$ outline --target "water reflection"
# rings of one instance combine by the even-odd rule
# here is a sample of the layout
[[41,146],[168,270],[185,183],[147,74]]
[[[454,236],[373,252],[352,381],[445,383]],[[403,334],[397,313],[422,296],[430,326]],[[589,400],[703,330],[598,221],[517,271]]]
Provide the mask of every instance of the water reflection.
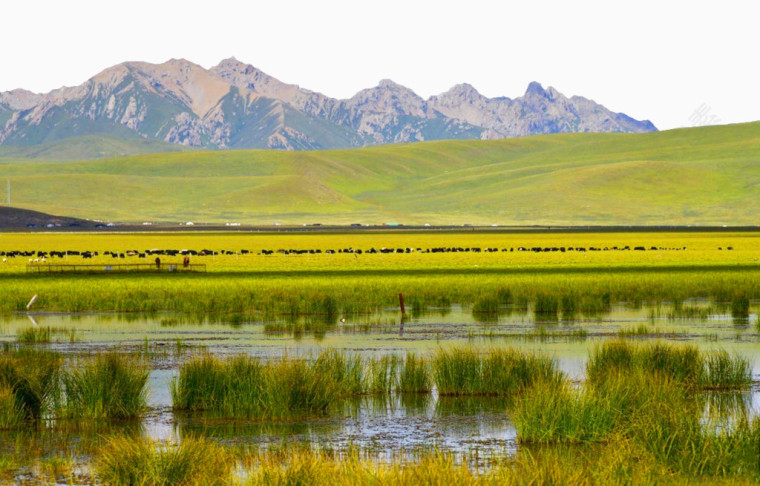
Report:
[[459,405],[453,405],[457,400],[450,397],[438,402],[430,395],[402,395],[365,397],[342,404],[335,413],[323,418],[285,423],[265,423],[254,421],[220,420],[205,414],[175,414],[175,428],[177,437],[202,434],[226,443],[252,445],[263,448],[288,444],[306,444],[310,446],[340,450],[351,448],[391,455],[433,447],[463,453],[475,446],[484,454],[514,450],[516,434],[502,406],[491,400],[461,399]]
[[[38,346],[68,354],[95,353],[114,348],[141,353],[151,362],[149,404],[151,411],[141,423],[104,425],[98,430],[75,430],[40,424],[22,432],[0,432],[0,453],[48,457],[87,457],[111,434],[134,434],[164,440],[204,434],[225,442],[269,446],[285,442],[314,444],[338,449],[356,446],[397,454],[399,450],[437,446],[445,450],[465,452],[473,448],[486,453],[500,454],[515,450],[515,431],[507,415],[508,401],[502,398],[444,397],[417,395],[365,397],[341,403],[329,417],[288,423],[221,420],[199,414],[175,414],[171,408],[170,384],[181,361],[202,350],[224,357],[244,353],[265,359],[314,354],[325,348],[336,348],[368,357],[413,352],[424,355],[450,345],[517,346],[550,354],[571,380],[582,381],[588,352],[601,339],[618,338],[622,330],[648,329],[647,333],[629,333],[629,338],[646,339],[654,337],[692,342],[705,349],[723,348],[751,359],[756,381],[760,372],[760,325],[754,312],[735,316],[730,302],[721,304],[705,300],[685,300],[672,303],[611,304],[609,296],[583,300],[542,301],[541,306],[503,294],[494,302],[482,302],[477,309],[444,302],[428,303],[411,299],[404,318],[397,307],[370,314],[338,315],[335,311],[308,317],[269,318],[255,314],[238,314],[212,317],[169,314],[144,315],[132,314],[64,315],[33,313],[33,321],[25,314],[0,316],[0,341],[14,344],[19,331],[34,325],[74,330],[77,340],[62,339]],[[700,394],[705,422],[726,423],[743,414],[757,414],[760,407],[760,393],[753,391]]]

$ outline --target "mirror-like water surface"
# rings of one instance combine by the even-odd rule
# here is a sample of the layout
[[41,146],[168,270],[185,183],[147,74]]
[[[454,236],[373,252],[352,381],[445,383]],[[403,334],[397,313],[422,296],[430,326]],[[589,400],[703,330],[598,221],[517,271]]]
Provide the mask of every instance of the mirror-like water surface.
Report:
[[[613,305],[608,313],[591,317],[538,316],[526,309],[503,309],[496,315],[480,315],[460,306],[409,312],[402,320],[399,309],[388,309],[373,315],[269,321],[242,321],[234,316],[219,316],[201,323],[180,315],[141,316],[105,314],[64,315],[39,313],[7,315],[0,320],[0,341],[15,342],[20,331],[30,327],[51,327],[51,343],[33,345],[70,354],[95,353],[114,348],[145,354],[151,364],[148,404],[151,410],[139,424],[110,426],[157,439],[179,439],[189,434],[203,434],[229,444],[262,447],[294,442],[340,450],[357,447],[390,457],[402,450],[414,451],[432,448],[485,457],[496,454],[511,453],[516,449],[515,430],[507,415],[504,400],[489,398],[457,398],[429,396],[366,397],[348,401],[327,417],[286,423],[271,423],[214,419],[201,414],[173,413],[170,388],[180,363],[199,351],[227,357],[242,353],[267,359],[289,356],[311,357],[326,347],[367,356],[402,354],[409,350],[426,355],[446,346],[474,344],[484,349],[490,346],[515,346],[548,353],[573,380],[582,381],[587,354],[601,340],[623,336],[634,339],[659,339],[691,342],[705,349],[722,348],[751,359],[754,382],[760,381],[760,337],[756,312],[744,319],[734,319],[729,312],[701,300],[671,305],[633,308],[624,304]],[[29,452],[52,456],[57,454],[88,456],[90,442],[104,431],[71,431],[60,434],[43,425],[40,430],[25,432],[25,439],[36,445]],[[754,413],[760,409],[760,392],[756,384],[750,392],[739,393],[727,399],[707,400],[707,407],[743,407]],[[6,454],[19,449],[19,433],[0,432],[0,447]]]

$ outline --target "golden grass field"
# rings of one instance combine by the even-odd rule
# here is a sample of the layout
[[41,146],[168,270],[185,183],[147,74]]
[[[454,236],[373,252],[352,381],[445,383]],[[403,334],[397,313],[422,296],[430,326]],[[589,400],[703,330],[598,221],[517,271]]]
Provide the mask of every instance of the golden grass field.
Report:
[[[79,233],[11,233],[0,236],[0,251],[97,251],[101,255],[87,261],[78,256],[46,259],[48,264],[105,263],[140,263],[153,261],[149,254],[145,260],[133,255],[118,260],[101,254],[106,251],[124,253],[130,250],[169,249],[212,250],[216,252],[231,251],[234,255],[192,256],[192,263],[205,263],[209,272],[264,271],[280,272],[322,270],[360,271],[373,269],[394,270],[416,270],[533,267],[611,267],[704,266],[719,265],[760,266],[760,233],[495,233],[384,233],[302,234],[198,233],[95,234]],[[627,246],[632,250],[544,252],[517,251],[518,247],[619,248]],[[30,258],[7,258],[0,266],[0,273],[24,272]],[[499,252],[424,253],[424,250],[438,247],[499,248]],[[258,255],[264,249],[323,250],[322,254],[288,255]],[[369,248],[412,248],[412,253],[366,254]],[[326,249],[350,249],[363,249],[363,254],[346,253],[324,254]],[[182,256],[161,258],[166,261],[182,261]],[[632,251],[639,246],[645,247],[648,251]],[[653,252],[650,247],[665,248]],[[249,254],[240,254],[241,250],[249,250]]]
[[[213,250],[217,255],[191,256],[191,263],[206,263],[208,273],[187,274],[149,272],[109,275],[106,271],[96,274],[26,275],[30,257],[7,258],[0,268],[6,279],[0,290],[2,311],[22,310],[32,295],[39,295],[36,309],[62,312],[103,311],[147,312],[173,311],[211,314],[220,312],[292,314],[369,312],[398,302],[398,293],[404,293],[416,306],[460,304],[468,305],[500,295],[528,303],[547,295],[557,299],[585,300],[591,311],[599,307],[597,300],[634,302],[708,298],[723,302],[760,298],[760,240],[757,233],[612,233],[560,234],[470,233],[222,234],[3,234],[0,251],[98,251],[100,255],[89,260],[78,256],[48,259],[44,264],[75,264],[150,263],[155,257],[126,256],[129,250],[170,249]],[[441,247],[498,248],[499,252],[424,253],[426,249]],[[596,248],[600,251],[517,252],[518,247]],[[369,248],[412,248],[410,253],[366,254]],[[278,249],[320,249],[322,254],[279,254]],[[165,265],[182,262],[182,255],[160,257]],[[351,248],[366,252],[327,254],[323,251]],[[103,256],[104,251],[126,254],[124,259]],[[276,251],[271,255],[258,254],[265,249]],[[647,247],[646,251],[632,250],[638,246]],[[611,250],[628,246],[631,250]]]

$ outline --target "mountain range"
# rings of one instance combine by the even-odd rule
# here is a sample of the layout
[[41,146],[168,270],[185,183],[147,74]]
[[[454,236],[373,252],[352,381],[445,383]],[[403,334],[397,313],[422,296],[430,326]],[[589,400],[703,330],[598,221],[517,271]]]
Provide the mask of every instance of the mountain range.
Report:
[[593,101],[579,96],[567,97],[553,88],[532,81],[523,96],[512,99],[504,97],[487,98],[470,85],[461,83],[444,93],[425,100],[408,88],[384,79],[375,87],[363,90],[348,99],[336,99],[280,81],[252,66],[230,58],[209,69],[185,60],[171,60],[162,64],[127,62],[108,68],[77,87],[65,87],[41,95],[20,89],[0,93],[0,146],[34,146],[77,137],[102,136],[160,141],[186,146],[213,149],[259,148],[297,150],[349,148],[383,144],[449,139],[497,139],[529,135],[571,132],[656,132],[652,122],[636,120],[622,113],[615,113]]

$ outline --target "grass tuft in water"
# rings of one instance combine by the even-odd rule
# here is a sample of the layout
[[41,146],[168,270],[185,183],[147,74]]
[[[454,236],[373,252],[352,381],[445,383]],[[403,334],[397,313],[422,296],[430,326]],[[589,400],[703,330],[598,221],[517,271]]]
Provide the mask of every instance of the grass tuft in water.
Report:
[[16,341],[27,344],[46,343],[50,343],[52,333],[50,327],[26,327],[18,331]]
[[228,452],[218,444],[202,438],[183,438],[179,444],[165,443],[156,443],[143,438],[138,439],[122,437],[116,437],[108,440],[98,456],[95,469],[98,478],[103,484],[124,486],[215,485],[229,484],[232,473],[233,463]]
[[354,360],[345,360],[343,355],[330,353],[318,358],[313,365],[304,360],[287,358],[264,363],[247,356],[240,356],[224,360],[206,354],[191,359],[180,367],[179,375],[172,385],[173,408],[180,410],[209,411],[219,416],[228,417],[286,420],[309,415],[322,415],[350,389],[356,386],[356,376],[353,371]]
[[66,398],[62,413],[69,417],[92,419],[119,418],[133,418],[142,415],[146,409],[148,369],[144,362],[133,357],[110,352],[87,358],[75,364],[71,370],[63,374],[63,382]]
[[[3,413],[6,417],[8,426],[12,426],[20,415],[24,420],[39,418],[54,407],[59,395],[58,380],[62,361],[60,356],[56,353],[39,350],[22,348],[17,350],[9,350],[0,354],[0,389],[5,390]],[[11,407],[11,394],[16,405]]]
[[400,367],[396,389],[398,393],[429,393],[432,388],[432,378],[429,366],[425,359],[410,352],[406,356],[401,367]]
[[358,355],[350,355],[334,350],[326,350],[319,354],[313,366],[313,373],[335,382],[339,388],[342,396],[347,396],[360,395],[365,393],[367,389],[364,370],[364,360]]
[[702,387],[712,389],[718,389],[739,388],[748,387],[752,383],[751,374],[752,370],[750,362],[745,358],[738,356],[732,356],[724,350],[719,350],[706,353],[704,356],[704,361],[703,372],[701,376],[700,383]]
[[369,358],[367,365],[367,393],[374,394],[387,394],[391,393],[395,383],[400,359],[395,355],[387,355],[377,358]]
[[721,351],[703,353],[695,345],[676,344],[661,342],[638,344],[620,340],[607,342],[599,345],[592,351],[587,366],[588,379],[592,382],[600,382],[607,374],[631,371],[639,371],[662,374],[688,386],[716,389],[727,389],[748,386],[751,382],[751,366],[747,360],[738,356],[731,356]]
[[436,387],[440,395],[483,395],[508,396],[520,392],[537,381],[556,382],[561,379],[562,373],[558,371],[555,364],[549,357],[509,348],[505,349],[492,349],[482,354],[473,348],[464,347],[438,351],[432,361]]
[[25,417],[23,412],[17,402],[16,397],[12,389],[6,385],[0,385],[0,429],[9,429],[19,427],[24,421]]

